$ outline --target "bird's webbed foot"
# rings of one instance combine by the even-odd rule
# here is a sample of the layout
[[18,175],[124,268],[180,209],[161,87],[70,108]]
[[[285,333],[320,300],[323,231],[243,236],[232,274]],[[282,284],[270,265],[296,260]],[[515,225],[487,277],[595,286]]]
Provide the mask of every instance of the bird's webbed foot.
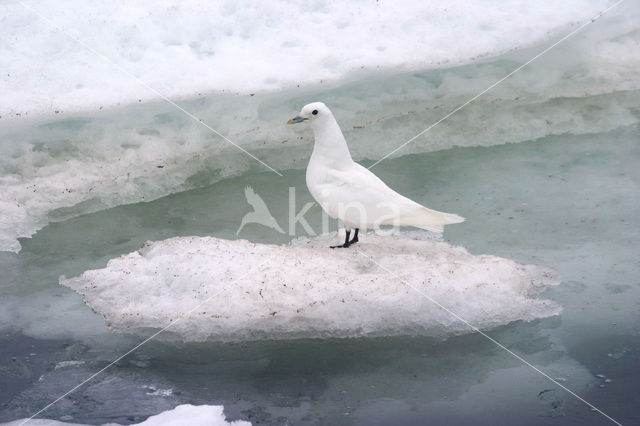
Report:
[[351,231],[347,229],[346,233],[345,242],[341,245],[330,246],[330,248],[348,248],[349,246],[358,242],[358,233],[359,229],[357,228],[356,227],[353,239],[349,240]]

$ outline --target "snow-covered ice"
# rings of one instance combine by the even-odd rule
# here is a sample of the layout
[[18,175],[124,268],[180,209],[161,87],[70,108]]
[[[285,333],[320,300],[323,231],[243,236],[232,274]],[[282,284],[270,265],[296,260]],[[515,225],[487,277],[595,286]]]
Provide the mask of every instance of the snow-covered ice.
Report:
[[[554,272],[542,267],[519,264],[511,260],[487,255],[475,256],[460,247],[425,238],[425,234],[417,232],[391,236],[363,235],[356,249],[334,250],[327,248],[334,238],[329,236],[297,240],[291,245],[256,244],[243,240],[232,241],[210,237],[180,237],[145,244],[140,250],[109,261],[107,268],[87,271],[77,278],[61,278],[60,283],[82,294],[90,307],[102,315],[113,330],[146,334],[175,322],[167,331],[188,341],[216,340],[233,341],[271,339],[344,337],[398,335],[425,335],[442,337],[474,331],[429,300],[434,299],[478,328],[487,329],[519,320],[529,321],[558,314],[562,310],[556,302],[533,297],[547,286],[557,284]],[[368,257],[396,275],[389,274]]]
[[[223,406],[203,405],[197,406],[189,404],[181,404],[172,409],[150,417],[146,420],[134,425],[145,426],[171,426],[183,424],[187,424],[193,426],[251,426],[250,422],[240,420],[228,422],[223,412]],[[65,422],[47,419],[34,419],[28,421],[28,425],[39,426],[89,426],[81,424]],[[2,423],[1,426],[17,426],[23,424],[26,419],[20,419],[6,423]],[[113,423],[107,423],[102,426],[120,426],[119,424]]]
[[64,8],[48,1],[30,1],[26,7],[17,2],[6,2],[0,5],[2,49],[0,87],[0,114],[3,120],[39,114],[53,115],[58,111],[79,110],[159,98],[157,94],[141,85],[140,81],[167,96],[185,96],[214,91],[247,93],[334,81],[356,71],[401,70],[457,65],[531,44],[591,17],[613,2],[606,0],[541,1],[534,4],[525,0],[511,1],[508,6],[488,0],[471,3],[459,0],[451,2],[429,1],[363,2],[347,7],[335,1],[287,1],[269,2],[241,1],[203,2],[147,1],[132,3],[123,1],[104,3],[76,1],[66,3]]

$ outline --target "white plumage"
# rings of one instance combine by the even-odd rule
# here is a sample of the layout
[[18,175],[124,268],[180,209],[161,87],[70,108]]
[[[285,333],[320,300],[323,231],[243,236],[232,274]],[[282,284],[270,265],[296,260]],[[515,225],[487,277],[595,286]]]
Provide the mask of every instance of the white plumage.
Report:
[[427,208],[395,192],[369,170],[352,160],[344,136],[330,110],[321,101],[305,105],[298,116],[289,121],[289,124],[307,121],[311,124],[315,139],[314,148],[306,172],[306,183],[313,197],[331,217],[340,219],[345,225],[346,229],[374,229],[382,225],[412,226],[436,232],[443,232],[443,225],[461,222],[465,219],[458,215],[441,212]]

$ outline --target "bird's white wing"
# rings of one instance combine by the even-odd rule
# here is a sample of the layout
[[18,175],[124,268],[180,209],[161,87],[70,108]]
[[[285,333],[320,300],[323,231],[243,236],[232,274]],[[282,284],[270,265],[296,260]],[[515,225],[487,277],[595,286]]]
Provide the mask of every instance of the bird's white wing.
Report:
[[458,216],[429,209],[401,195],[390,188],[372,172],[355,162],[352,167],[346,170],[326,169],[322,183],[316,185],[319,194],[318,201],[326,207],[331,215],[342,219],[345,223],[355,227],[368,227],[383,224],[393,224],[403,226],[415,226],[435,231],[441,231],[444,224],[460,222],[464,219]]
[[352,167],[346,170],[327,169],[324,175],[323,183],[318,186],[322,189],[333,199],[340,202],[346,202],[353,201],[368,204],[372,202],[397,202],[401,201],[409,205],[421,206],[420,205],[394,191],[373,173],[359,164],[354,163]]

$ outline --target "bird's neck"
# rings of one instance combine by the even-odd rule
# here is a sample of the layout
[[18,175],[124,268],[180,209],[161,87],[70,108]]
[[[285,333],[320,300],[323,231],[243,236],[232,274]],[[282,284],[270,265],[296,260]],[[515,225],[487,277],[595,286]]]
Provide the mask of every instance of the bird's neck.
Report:
[[312,122],[312,128],[315,140],[311,161],[322,161],[322,163],[336,168],[341,168],[349,165],[353,163],[346,141],[336,120],[332,117],[325,117],[322,122]]

